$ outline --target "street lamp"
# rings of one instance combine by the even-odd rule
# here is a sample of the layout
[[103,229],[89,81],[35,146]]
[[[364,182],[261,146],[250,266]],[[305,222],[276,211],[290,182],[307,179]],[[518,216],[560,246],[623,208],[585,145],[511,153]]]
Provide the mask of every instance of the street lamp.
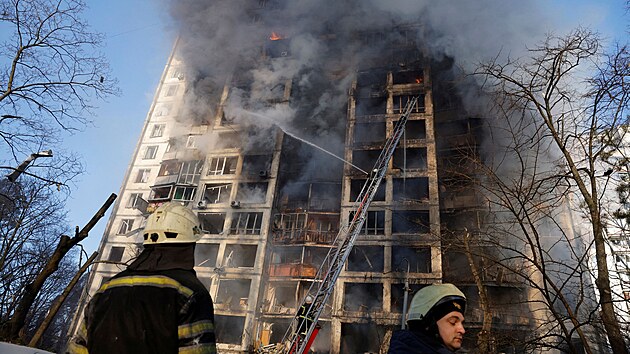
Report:
[[37,153],[33,153],[28,157],[16,168],[10,174],[6,175],[7,179],[11,182],[15,182],[18,177],[22,174],[30,163],[39,157],[53,157],[53,154],[52,150],[45,150]]

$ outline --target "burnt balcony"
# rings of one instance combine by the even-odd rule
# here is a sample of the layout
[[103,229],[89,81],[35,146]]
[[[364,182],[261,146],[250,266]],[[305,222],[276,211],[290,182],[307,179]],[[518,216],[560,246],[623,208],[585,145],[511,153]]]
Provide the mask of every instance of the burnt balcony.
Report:
[[277,244],[299,244],[308,243],[331,244],[337,235],[339,230],[330,230],[324,231],[304,229],[272,229],[272,241]]
[[315,278],[318,268],[310,264],[298,263],[282,263],[280,264],[274,264],[270,265],[269,272],[270,277],[279,277],[302,278]]

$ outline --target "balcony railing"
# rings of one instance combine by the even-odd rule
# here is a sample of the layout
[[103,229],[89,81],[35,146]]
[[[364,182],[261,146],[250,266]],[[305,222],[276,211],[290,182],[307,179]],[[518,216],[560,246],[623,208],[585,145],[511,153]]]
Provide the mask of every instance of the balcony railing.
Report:
[[309,242],[324,244],[331,244],[338,232],[338,230],[323,231],[303,229],[272,229],[273,243],[288,244],[297,244]]

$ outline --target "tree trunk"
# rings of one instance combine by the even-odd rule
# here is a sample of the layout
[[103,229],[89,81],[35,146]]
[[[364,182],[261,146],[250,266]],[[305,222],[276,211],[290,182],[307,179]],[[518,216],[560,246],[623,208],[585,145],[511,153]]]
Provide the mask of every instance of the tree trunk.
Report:
[[37,276],[34,282],[27,284],[22,297],[13,315],[4,325],[0,331],[1,339],[16,343],[23,343],[25,339],[24,336],[24,328],[27,316],[37,296],[48,277],[54,273],[58,268],[60,262],[70,249],[87,237],[89,232],[94,226],[104,215],[107,210],[116,198],[116,194],[112,193],[108,199],[81,231],[76,231],[75,236],[71,238],[66,235],[62,235],[56,248],[52,255],[44,267]]
[[604,237],[598,213],[591,213],[594,227],[594,240],[596,253],[597,271],[596,285],[599,291],[601,308],[601,318],[607,334],[613,353],[618,354],[628,354],[628,348],[627,348],[617,319],[615,313],[610,285],[609,273],[606,254]]
[[99,252],[94,252],[85,263],[77,272],[62,294],[54,302],[45,318],[38,328],[33,336],[30,340],[28,344],[29,347],[35,347],[50,324],[57,313],[61,306],[76,284],[82,275],[93,262],[96,258]]
[[484,354],[489,354],[494,352],[492,349],[492,339],[491,335],[492,315],[489,308],[487,295],[479,271],[476,266],[470,249],[469,240],[470,235],[468,231],[466,231],[464,237],[464,244],[466,253],[477,288],[478,288],[479,300],[480,305],[483,315],[482,327],[478,335],[477,344],[479,353]]

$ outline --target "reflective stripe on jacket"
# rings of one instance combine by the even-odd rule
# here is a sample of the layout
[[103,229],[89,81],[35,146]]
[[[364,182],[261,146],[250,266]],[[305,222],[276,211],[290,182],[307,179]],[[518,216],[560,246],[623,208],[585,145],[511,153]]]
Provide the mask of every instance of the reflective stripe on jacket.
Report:
[[[68,346],[69,353],[205,353],[216,353],[213,304],[209,293],[197,278],[189,259],[177,268],[183,253],[171,244],[166,249],[148,250],[156,254],[138,258],[127,270],[120,273],[102,285],[89,303],[85,313],[84,326],[77,337]],[[165,256],[170,257],[170,261],[166,263],[158,261]],[[183,252],[184,255],[192,257],[194,246],[191,252]],[[174,256],[167,250],[174,247],[176,251]]]

